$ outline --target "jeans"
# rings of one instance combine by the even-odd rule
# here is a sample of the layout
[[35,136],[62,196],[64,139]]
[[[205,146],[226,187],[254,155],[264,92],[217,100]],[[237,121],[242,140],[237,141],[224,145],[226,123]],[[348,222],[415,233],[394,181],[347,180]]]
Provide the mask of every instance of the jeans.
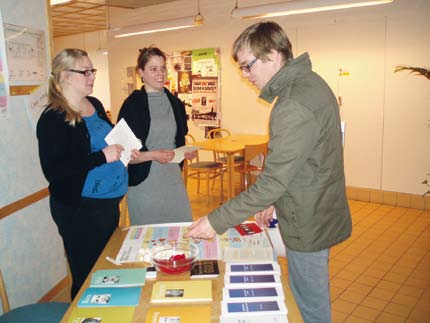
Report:
[[329,257],[329,249],[325,249],[317,252],[299,252],[287,249],[288,269],[289,281],[291,289],[302,316],[305,323],[331,323],[331,305],[329,283],[328,263]]

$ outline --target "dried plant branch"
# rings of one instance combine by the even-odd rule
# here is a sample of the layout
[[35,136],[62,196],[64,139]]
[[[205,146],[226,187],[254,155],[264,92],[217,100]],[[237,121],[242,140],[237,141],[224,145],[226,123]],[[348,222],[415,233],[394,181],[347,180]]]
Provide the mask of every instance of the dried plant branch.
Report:
[[406,70],[410,72],[411,74],[420,75],[424,76],[425,77],[430,80],[430,69],[419,67],[415,67],[404,65],[398,65],[397,67],[396,65],[394,72],[404,71]]

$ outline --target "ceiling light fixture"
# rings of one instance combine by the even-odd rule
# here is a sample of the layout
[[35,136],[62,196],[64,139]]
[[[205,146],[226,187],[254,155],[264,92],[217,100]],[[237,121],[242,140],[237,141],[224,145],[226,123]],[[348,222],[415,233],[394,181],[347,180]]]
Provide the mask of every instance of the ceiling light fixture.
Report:
[[298,14],[322,11],[326,11],[359,7],[384,4],[393,2],[395,0],[318,0],[306,0],[294,1],[295,0],[287,2],[277,3],[239,8],[237,6],[237,0],[236,5],[231,14],[231,16],[235,18],[251,19],[258,18],[264,18],[281,16]]
[[144,24],[128,26],[121,28],[118,30],[112,30],[113,36],[117,38],[158,32],[165,31],[187,28],[199,26],[203,24],[203,18],[199,13],[198,15],[169,20],[155,22]]
[[50,4],[51,6],[67,3],[73,1],[71,0],[50,0]]

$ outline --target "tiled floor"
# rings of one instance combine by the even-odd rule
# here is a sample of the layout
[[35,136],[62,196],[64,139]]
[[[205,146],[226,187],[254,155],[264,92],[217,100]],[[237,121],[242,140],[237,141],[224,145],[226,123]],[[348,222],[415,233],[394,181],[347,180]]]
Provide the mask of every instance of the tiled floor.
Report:
[[[330,262],[330,277],[332,300],[333,322],[362,323],[374,322],[387,323],[405,322],[410,323],[430,323],[430,211],[426,211],[353,201],[349,201],[353,222],[353,234],[348,240],[331,249]],[[215,185],[208,203],[204,190],[197,195],[195,181],[190,180],[188,190],[195,220],[220,204],[219,188]]]

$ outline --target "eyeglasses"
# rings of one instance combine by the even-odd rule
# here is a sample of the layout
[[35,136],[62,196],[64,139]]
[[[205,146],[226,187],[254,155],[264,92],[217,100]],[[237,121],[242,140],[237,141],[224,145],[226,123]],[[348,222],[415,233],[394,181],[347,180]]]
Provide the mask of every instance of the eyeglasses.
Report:
[[247,64],[239,66],[240,70],[244,71],[242,72],[250,73],[252,67],[256,62],[259,59],[257,58],[254,59],[250,62]]
[[72,69],[68,70],[68,71],[81,74],[87,77],[89,77],[93,75],[95,76],[97,71],[97,69],[85,70],[79,70]]

